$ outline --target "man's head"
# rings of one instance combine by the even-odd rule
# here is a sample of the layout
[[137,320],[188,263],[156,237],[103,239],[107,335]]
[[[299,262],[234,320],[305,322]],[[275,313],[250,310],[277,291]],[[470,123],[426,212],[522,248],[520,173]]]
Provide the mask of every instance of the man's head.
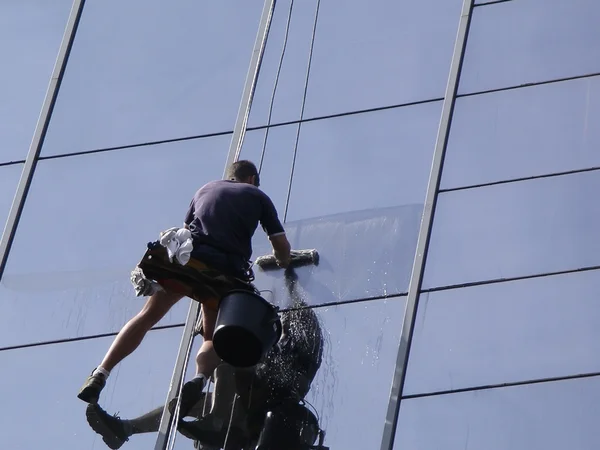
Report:
[[240,182],[251,184],[257,187],[260,185],[259,176],[258,171],[255,165],[251,161],[245,160],[241,160],[232,164],[229,170],[228,177],[230,180],[234,180]]

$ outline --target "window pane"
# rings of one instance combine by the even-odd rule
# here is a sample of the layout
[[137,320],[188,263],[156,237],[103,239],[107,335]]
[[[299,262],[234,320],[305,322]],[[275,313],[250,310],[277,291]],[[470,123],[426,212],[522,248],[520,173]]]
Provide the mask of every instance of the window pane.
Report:
[[[375,449],[380,445],[399,342],[401,325],[405,304],[405,298],[391,299],[331,307],[317,312],[322,320],[322,326],[327,336],[323,362],[307,399],[317,410],[322,426],[326,431],[326,445],[332,449]],[[368,414],[361,414],[365,407],[368,407]]]
[[474,9],[459,89],[459,93],[473,92],[586,74],[600,71],[600,47],[589,44],[600,40],[600,4],[595,0],[548,1],[544,0],[521,0],[500,3]]
[[15,164],[13,165],[0,167],[0,236],[2,235],[14,198],[24,164]]
[[592,125],[600,120],[600,77],[589,78],[462,98],[457,99],[443,175],[442,189],[578,169],[599,165],[600,159],[597,149],[600,142],[600,131]]
[[[106,448],[101,438],[88,425],[85,414],[85,404],[75,396],[85,379],[97,365],[112,342],[112,338],[102,338],[69,343],[52,345],[0,352],[0,365],[3,369],[3,382],[2,397],[4,407],[10,410],[10,420],[4,420],[0,426],[3,438],[3,449],[33,449],[40,448],[70,450],[88,450]],[[100,400],[100,405],[111,413],[126,411],[130,417],[139,415],[164,404],[181,338],[182,328],[149,332],[141,346],[112,372]],[[136,445],[128,448],[152,448],[157,437],[153,434],[135,436]],[[35,424],[32,430],[32,417],[39,417]]]
[[394,449],[428,450],[433,449],[458,450],[471,449],[502,450],[527,450],[534,449],[561,450],[565,449],[590,450],[597,448],[600,432],[597,423],[597,399],[600,392],[600,377],[557,382],[406,400],[402,402]]
[[[160,232],[172,226],[182,226],[191,198],[200,186],[211,179],[221,178],[226,159],[230,135],[215,138],[203,139],[89,155],[41,161],[38,166],[8,262],[0,295],[9,313],[0,316],[0,342],[6,345],[116,331],[142,306],[144,298],[136,298],[129,280],[130,272],[142,257],[148,242],[158,239]],[[184,300],[162,323],[180,322],[185,319],[189,302]]]
[[[320,256],[319,267],[310,266],[296,269],[300,285],[307,294],[307,302],[312,305],[382,296],[389,296],[407,292],[416,245],[422,209],[422,205],[411,205],[399,207],[375,209],[285,223],[285,229],[293,249],[317,249]],[[289,306],[289,294],[284,282],[284,275],[282,270],[264,272],[255,267],[256,285],[260,290],[270,290],[273,294],[272,301],[284,307]],[[272,249],[263,232],[256,234],[254,241],[254,257],[272,253]]]
[[35,0],[21,1],[13,0],[0,2],[0,52],[2,56],[3,68],[0,72],[0,163],[24,159],[29,148],[51,76],[73,0]]
[[413,106],[310,122],[302,124],[289,207],[288,220],[295,220],[336,213],[409,204],[422,203],[425,196],[441,109],[441,101]]
[[588,267],[600,264],[600,242],[597,238],[597,231],[600,226],[600,215],[598,209],[590,206],[596,204],[595,197],[600,187],[600,174],[596,172],[578,174],[442,194],[437,205],[423,288],[441,286]]
[[[261,67],[248,123],[250,127],[268,125],[269,111],[272,97],[276,87],[271,120],[271,124],[300,120],[306,75],[310,51],[311,38],[314,25],[316,6],[316,0],[293,2],[293,9],[286,43],[286,28],[290,11],[290,0],[277,0]],[[278,79],[278,70],[285,44],[285,52]]]
[[[458,0],[433,0],[414,2],[400,2],[393,0],[381,0],[366,2],[361,0],[321,2],[312,61],[305,116],[312,117],[442,97],[445,91],[462,2]],[[308,55],[298,55],[298,61],[304,63]]]
[[[406,395],[544,378],[600,371],[600,364],[596,357],[600,349],[600,313],[597,307],[597,293],[600,289],[600,271],[593,271],[423,294],[420,301],[405,390]],[[558,333],[563,328],[568,333]]]
[[263,5],[256,2],[199,2],[189,0],[168,5],[158,0],[137,0],[124,2],[110,0],[88,2],[85,9],[43,154],[56,154],[232,130],[234,125]]

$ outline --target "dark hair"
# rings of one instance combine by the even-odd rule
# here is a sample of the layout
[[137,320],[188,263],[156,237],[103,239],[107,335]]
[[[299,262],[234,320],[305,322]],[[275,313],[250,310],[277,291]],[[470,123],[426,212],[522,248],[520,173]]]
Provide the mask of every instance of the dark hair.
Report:
[[248,160],[241,160],[232,164],[229,170],[229,175],[227,176],[231,179],[234,179],[238,181],[246,180],[248,178],[252,176],[256,176],[257,180],[256,184],[258,185],[258,171],[254,163]]

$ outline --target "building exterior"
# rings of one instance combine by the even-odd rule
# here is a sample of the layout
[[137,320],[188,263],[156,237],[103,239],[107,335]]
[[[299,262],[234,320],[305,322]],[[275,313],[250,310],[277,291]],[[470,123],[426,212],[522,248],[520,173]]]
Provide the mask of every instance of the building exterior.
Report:
[[[6,223],[0,253],[0,351],[3,449],[105,449],[101,439],[90,430],[76,393],[86,375],[97,365],[116,332],[143,305],[130,288],[129,272],[161,230],[180,225],[192,195],[203,183],[222,176],[237,131],[246,130],[239,156],[260,163],[262,186],[277,204],[294,248],[318,248],[321,265],[298,271],[306,301],[317,310],[328,336],[325,359],[308,399],[317,411],[331,450],[596,449],[598,437],[595,412],[600,384],[598,289],[600,285],[600,214],[593,199],[600,188],[600,46],[600,4],[595,0],[432,0],[417,2],[390,0],[279,0],[275,5],[246,126],[238,119],[266,5],[258,1],[234,2],[88,0],[79,16],[80,0],[0,2],[0,40],[6,68],[0,74],[0,222]],[[190,304],[182,301],[148,336],[138,351],[112,372],[102,406],[130,418],[166,401]],[[41,134],[46,92],[57,56],[70,54],[51,113],[46,133]],[[257,285],[285,308],[286,296],[280,276],[257,274]],[[134,436],[123,448],[153,449],[156,435]],[[256,231],[255,257],[269,250],[261,230]],[[191,448],[191,442],[179,435],[174,448]],[[60,46],[67,38],[77,24],[72,47]]]

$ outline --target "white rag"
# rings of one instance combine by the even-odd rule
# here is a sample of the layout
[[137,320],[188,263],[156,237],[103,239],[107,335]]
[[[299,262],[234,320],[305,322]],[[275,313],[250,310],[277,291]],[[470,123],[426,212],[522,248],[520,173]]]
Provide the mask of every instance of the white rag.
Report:
[[135,291],[136,296],[150,296],[160,291],[165,291],[157,282],[147,279],[144,274],[142,270],[137,266],[131,273],[130,279]]
[[160,237],[159,241],[162,246],[166,247],[170,261],[171,263],[174,257],[180,265],[185,265],[189,262],[193,248],[193,242],[190,229],[174,227],[160,233]]

